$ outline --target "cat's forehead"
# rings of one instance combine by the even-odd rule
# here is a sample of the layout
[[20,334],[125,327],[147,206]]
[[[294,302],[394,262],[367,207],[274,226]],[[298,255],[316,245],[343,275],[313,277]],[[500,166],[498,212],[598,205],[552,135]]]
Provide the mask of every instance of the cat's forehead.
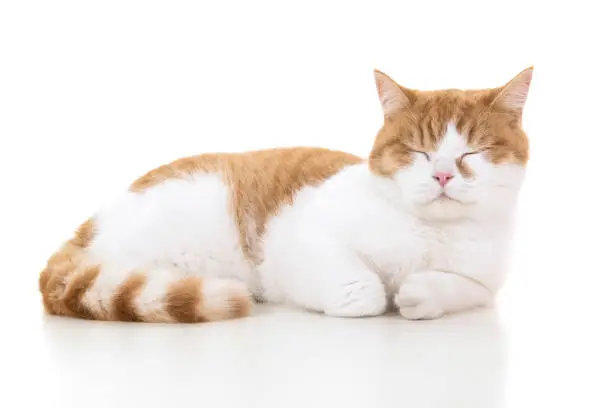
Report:
[[469,149],[467,136],[461,134],[454,122],[448,122],[444,128],[444,130],[435,148],[435,152],[440,155],[453,155],[462,154]]

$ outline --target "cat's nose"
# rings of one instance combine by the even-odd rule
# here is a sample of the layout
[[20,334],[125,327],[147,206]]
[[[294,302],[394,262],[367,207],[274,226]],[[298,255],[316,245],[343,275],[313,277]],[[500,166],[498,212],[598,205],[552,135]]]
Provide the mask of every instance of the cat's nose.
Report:
[[451,173],[447,172],[436,172],[433,178],[443,187],[454,177]]

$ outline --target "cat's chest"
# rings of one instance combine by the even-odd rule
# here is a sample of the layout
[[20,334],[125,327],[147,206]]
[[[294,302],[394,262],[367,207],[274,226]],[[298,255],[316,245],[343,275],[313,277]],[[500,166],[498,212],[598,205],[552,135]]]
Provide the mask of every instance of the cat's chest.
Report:
[[465,251],[471,251],[472,244],[480,238],[476,234],[468,228],[454,226],[422,224],[420,227],[422,231],[423,268],[429,270],[451,270],[457,266],[457,264]]
[[388,285],[395,287],[400,285],[407,274],[433,270],[447,271],[469,275],[475,275],[486,269],[490,259],[496,257],[495,238],[486,236],[484,232],[469,225],[441,225],[429,224],[416,221],[408,223],[403,232],[395,229],[394,233],[389,234],[386,249],[380,248],[376,258],[379,271]]

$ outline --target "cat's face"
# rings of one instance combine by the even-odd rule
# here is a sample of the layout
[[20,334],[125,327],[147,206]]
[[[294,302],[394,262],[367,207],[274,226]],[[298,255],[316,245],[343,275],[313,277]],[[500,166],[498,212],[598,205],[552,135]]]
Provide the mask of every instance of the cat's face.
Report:
[[370,168],[375,174],[392,179],[397,185],[402,203],[425,217],[444,219],[502,214],[514,204],[522,182],[528,157],[528,140],[521,127],[521,117],[533,71],[528,68],[503,87],[483,90],[450,90],[422,92],[403,88],[382,73],[376,72],[378,92],[385,115],[385,122],[377,137],[369,159]]

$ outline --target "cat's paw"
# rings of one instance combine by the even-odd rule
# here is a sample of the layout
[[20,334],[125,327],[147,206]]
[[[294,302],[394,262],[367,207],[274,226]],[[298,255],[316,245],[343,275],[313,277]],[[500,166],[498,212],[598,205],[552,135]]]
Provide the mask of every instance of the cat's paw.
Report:
[[374,316],[379,315],[385,312],[387,305],[387,299],[384,286],[380,280],[376,279],[370,279],[366,280],[357,280],[346,284],[335,290],[324,309],[326,315],[338,317],[355,317]]
[[427,320],[439,318],[444,314],[444,310],[437,299],[432,287],[431,277],[424,273],[418,273],[413,275],[409,275],[399,290],[395,297],[394,301],[401,315],[405,318],[411,320]]

